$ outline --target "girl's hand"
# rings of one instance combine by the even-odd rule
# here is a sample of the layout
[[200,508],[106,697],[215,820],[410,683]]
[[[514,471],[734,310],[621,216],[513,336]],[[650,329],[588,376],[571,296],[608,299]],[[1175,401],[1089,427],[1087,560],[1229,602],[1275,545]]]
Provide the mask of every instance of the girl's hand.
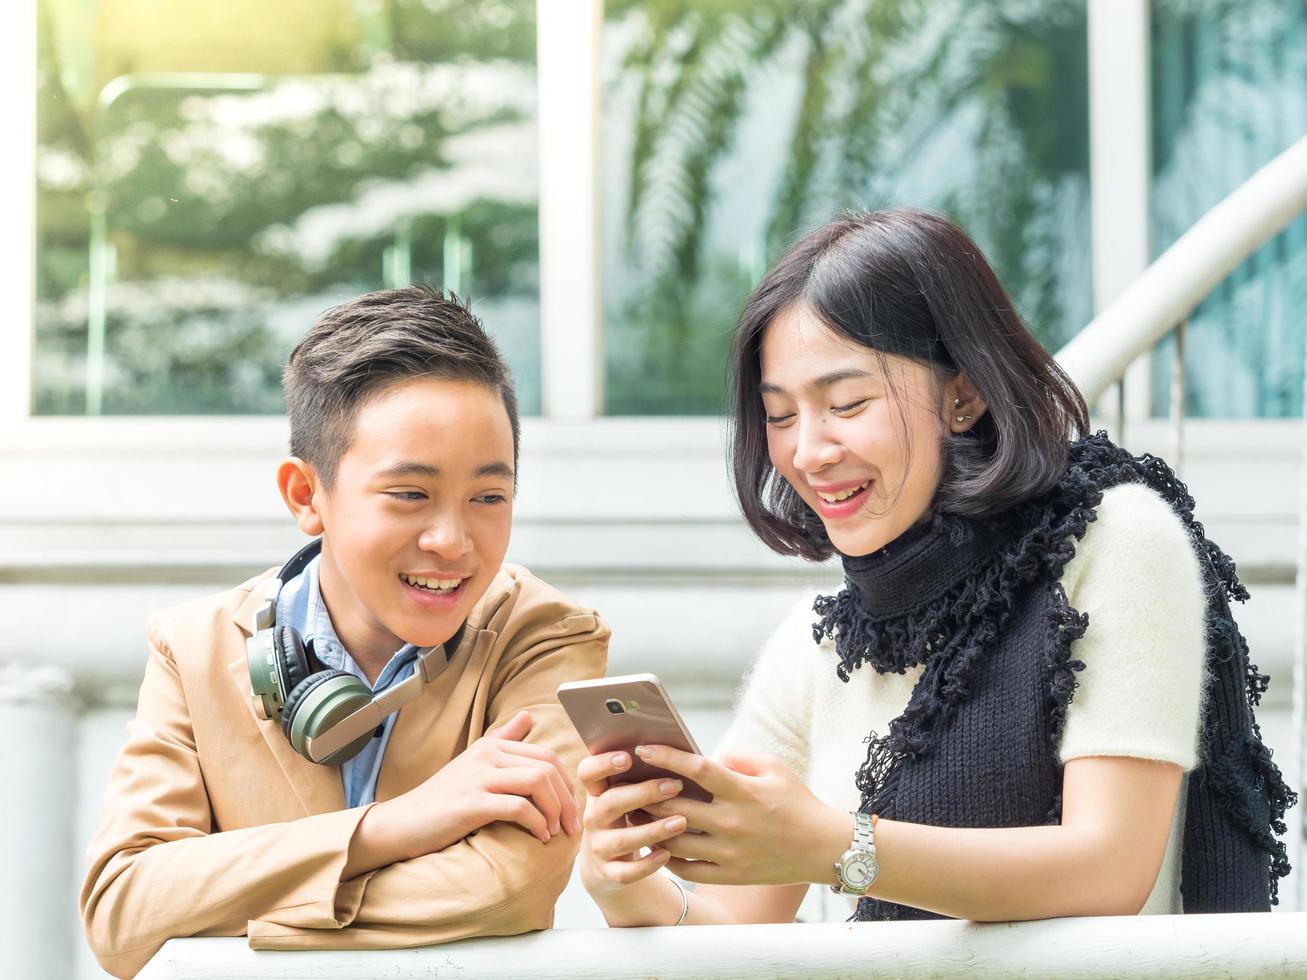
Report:
[[[631,759],[626,751],[587,757],[579,764],[577,773],[589,797],[582,823],[583,833],[579,859],[582,881],[588,892],[604,907],[601,900],[640,882],[669,862],[669,852],[655,846],[685,831],[686,819],[673,813],[651,822],[635,811],[649,811],[652,805],[677,797],[683,785],[680,780],[669,778],[649,780],[641,783],[609,785],[609,778],[630,769]],[[647,846],[655,849],[649,854],[640,858],[639,851]]]
[[696,833],[683,833],[661,843],[671,856],[666,865],[676,875],[688,881],[716,884],[753,884],[834,883],[834,864],[849,846],[853,835],[853,818],[820,801],[788,766],[775,757],[732,753],[717,761],[664,746],[640,746],[635,750],[642,760],[690,779],[714,795],[711,803],[679,798],[641,804],[662,828],[670,818],[682,816]]

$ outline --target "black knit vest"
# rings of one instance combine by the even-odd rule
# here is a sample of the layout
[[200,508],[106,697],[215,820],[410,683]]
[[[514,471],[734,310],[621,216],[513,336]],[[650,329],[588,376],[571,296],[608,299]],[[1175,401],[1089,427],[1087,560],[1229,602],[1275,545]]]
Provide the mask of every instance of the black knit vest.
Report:
[[[1252,712],[1268,682],[1249,662],[1246,645],[1231,616],[1228,600],[1248,598],[1230,559],[1206,538],[1186,489],[1159,458],[1133,456],[1100,434],[1072,443],[1067,471],[1056,488],[993,519],[977,520],[939,514],[870,556],[845,557],[846,586],[837,596],[817,599],[815,636],[834,638],[841,680],[865,662],[882,674],[924,665],[906,708],[884,733],[870,733],[867,759],[856,776],[864,811],[897,820],[947,827],[1022,827],[1060,822],[1062,769],[1057,751],[1081,663],[1074,658],[1074,641],[1084,634],[1089,618],[1071,607],[1059,579],[1108,487],[1130,482],[1152,487],[1171,505],[1188,530],[1201,564],[1206,596],[1207,675],[1198,766],[1189,776],[1182,852],[1181,891],[1185,912],[1257,911],[1276,903],[1276,881],[1290,871],[1282,841],[1284,812],[1295,800],[1263,745]],[[853,917],[859,920],[937,918],[934,913],[865,897]]]

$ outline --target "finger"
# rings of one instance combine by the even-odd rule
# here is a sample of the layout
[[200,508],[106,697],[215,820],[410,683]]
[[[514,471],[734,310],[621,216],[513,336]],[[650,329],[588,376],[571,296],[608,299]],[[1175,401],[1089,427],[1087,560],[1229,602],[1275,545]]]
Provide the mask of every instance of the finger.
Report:
[[550,780],[558,794],[560,805],[559,821],[562,829],[571,836],[579,836],[581,832],[580,818],[572,779],[566,772],[550,765],[548,771]]
[[611,787],[593,801],[587,809],[586,825],[592,829],[603,829],[624,823],[623,818],[632,811],[640,809],[651,803],[676,796],[683,787],[679,780],[663,778],[644,781],[640,783],[626,784]]
[[488,814],[495,820],[518,824],[545,844],[552,838],[545,818],[533,803],[519,795],[513,794],[501,794],[492,792],[486,794],[486,800],[481,811]]
[[597,796],[608,789],[607,779],[629,769],[632,761],[630,755],[625,752],[591,755],[581,760],[577,770],[578,778],[582,781],[590,795]]
[[572,780],[563,772],[550,768],[550,778],[559,794],[560,806],[560,825],[570,836],[579,836],[581,832],[580,815]]
[[668,862],[669,858],[668,852],[659,849],[640,859],[627,861],[607,861],[603,866],[604,875],[615,885],[625,886],[647,878]]
[[532,758],[553,765],[566,775],[568,770],[558,755],[552,750],[545,746],[519,740],[498,739],[496,745],[499,751]]
[[597,831],[592,836],[591,849],[600,858],[606,861],[628,858],[646,847],[651,847],[686,831],[686,822],[681,816],[637,827],[628,827]]
[[531,730],[533,722],[529,713],[521,709],[506,722],[493,728],[486,732],[486,736],[517,741],[523,739]]
[[571,770],[554,751],[545,746],[537,745],[527,742],[503,741],[498,743],[501,752],[507,755],[531,760],[548,765],[556,771],[568,793],[572,793],[574,779]]
[[727,791],[731,788],[735,775],[719,763],[698,754],[686,752],[664,745],[646,745],[636,747],[635,752],[643,761],[691,780],[715,796]]
[[724,841],[709,834],[697,834],[685,833],[678,836],[667,838],[660,845],[671,853],[673,857],[687,860],[706,861],[721,864],[729,863],[726,859]]
[[677,796],[647,805],[643,809],[653,817],[659,819],[680,815],[687,819],[689,826],[698,830],[719,831],[723,829],[720,822],[722,808],[720,804],[706,803],[681,796]]
[[683,880],[700,884],[736,884],[736,876],[731,870],[707,861],[679,859],[673,856],[667,861],[666,866],[675,876]]
[[543,767],[524,767],[495,769],[487,781],[486,788],[498,794],[510,793],[529,800],[544,818],[550,834],[558,833],[561,810],[561,803],[557,790]]
[[556,833],[561,829],[565,829],[567,833],[574,835],[581,833],[571,777],[560,766],[533,756],[524,756],[509,752],[501,752],[495,759],[495,764],[501,769],[520,768],[535,768],[544,773],[552,785],[560,806],[557,824],[551,824],[551,832]]

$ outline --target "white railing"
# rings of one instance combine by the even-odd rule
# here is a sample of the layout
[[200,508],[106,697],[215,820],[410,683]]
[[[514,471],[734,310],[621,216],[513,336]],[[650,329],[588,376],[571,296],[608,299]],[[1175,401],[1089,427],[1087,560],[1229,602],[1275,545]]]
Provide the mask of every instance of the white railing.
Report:
[[724,926],[609,930],[554,930],[517,937],[473,940],[411,950],[255,952],[241,939],[170,940],[138,976],[143,980],[241,980],[328,976],[339,980],[385,976],[389,978],[474,977],[485,980],[610,978],[614,980],[699,980],[704,977],[878,977],[915,978],[965,976],[972,980],[1011,978],[1219,977],[1269,979],[1307,976],[1307,913],[1251,914],[1077,918],[1018,923],[930,922]]
[[1275,158],[1207,213],[1183,235],[1057,355],[1091,404],[1124,376],[1127,368],[1188,318],[1193,309],[1244,260],[1307,209],[1307,136]]
[[[1194,309],[1242,262],[1307,210],[1307,135],[1262,168],[1206,214],[1058,354],[1058,359],[1091,405],[1114,388],[1111,412],[1118,442],[1125,442],[1126,409],[1125,380],[1129,367],[1170,333],[1176,334],[1171,369],[1169,462],[1179,474],[1183,462],[1185,324]],[[1293,744],[1296,757],[1289,783],[1300,790],[1307,785],[1307,426],[1302,426],[1301,488],[1296,582],[1296,628],[1293,679]],[[1307,855],[1307,803],[1298,807],[1297,827],[1290,829],[1290,847],[1296,850],[1298,908],[1307,907],[1307,875],[1300,866]],[[1307,415],[1307,373],[1305,369],[1304,410]]]

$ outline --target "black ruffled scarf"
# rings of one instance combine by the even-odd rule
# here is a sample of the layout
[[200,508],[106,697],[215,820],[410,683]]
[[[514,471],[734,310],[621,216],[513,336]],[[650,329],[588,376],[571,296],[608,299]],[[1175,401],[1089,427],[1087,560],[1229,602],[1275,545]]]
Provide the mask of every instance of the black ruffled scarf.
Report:
[[[856,775],[864,812],[941,826],[1012,827],[1059,822],[1061,812],[1059,747],[1068,706],[1076,689],[1074,643],[1088,627],[1088,618],[1071,607],[1059,579],[1108,488],[1125,483],[1142,483],[1160,494],[1182,519],[1200,559],[1207,599],[1205,692],[1198,766],[1188,779],[1180,888],[1186,912],[1254,911],[1276,904],[1277,880],[1290,872],[1283,841],[1285,811],[1295,800],[1261,739],[1252,711],[1269,682],[1249,661],[1247,647],[1231,615],[1229,601],[1248,598],[1230,558],[1206,538],[1187,490],[1160,458],[1130,455],[1100,433],[1071,444],[1068,471],[1056,488],[993,519],[975,520],[940,514],[871,556],[845,558],[846,586],[837,596],[817,599],[814,637],[833,637],[842,681],[864,663],[883,674],[925,665],[905,709],[884,734],[870,733],[867,759]],[[865,897],[854,919],[935,918],[920,910]]]

